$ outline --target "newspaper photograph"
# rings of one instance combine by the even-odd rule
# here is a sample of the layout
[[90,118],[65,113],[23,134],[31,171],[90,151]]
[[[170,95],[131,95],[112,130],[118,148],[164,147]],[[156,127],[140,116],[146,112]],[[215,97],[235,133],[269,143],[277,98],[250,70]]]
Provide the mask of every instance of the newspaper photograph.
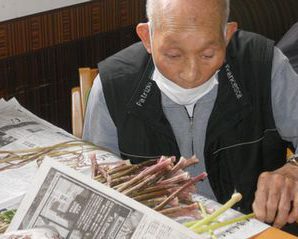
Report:
[[0,235],[0,239],[40,239],[44,238],[49,239],[62,239],[58,233],[55,229],[56,228],[43,227],[42,228],[38,228],[25,230],[14,231],[9,233],[5,233],[4,235]]
[[118,192],[92,180],[74,170],[52,160],[47,159],[41,166],[36,176],[33,184],[31,190],[27,193],[9,227],[8,231],[22,230],[47,226],[55,228],[59,233],[62,238],[101,238],[106,239],[121,238],[169,238],[173,239],[177,238],[197,238],[198,236],[188,229],[180,224],[129,198]]
[[51,144],[55,144],[74,139],[74,136],[63,130],[41,119],[30,112],[20,105],[15,98],[14,98],[9,101],[0,101],[0,147],[2,150],[31,148],[36,147],[45,146]]

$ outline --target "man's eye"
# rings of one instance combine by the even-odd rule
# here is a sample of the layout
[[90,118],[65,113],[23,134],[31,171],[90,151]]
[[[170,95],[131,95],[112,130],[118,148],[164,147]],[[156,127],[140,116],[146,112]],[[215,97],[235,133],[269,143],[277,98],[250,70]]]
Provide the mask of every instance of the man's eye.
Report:
[[176,54],[165,54],[166,56],[167,57],[172,59],[177,58],[178,58],[182,55]]
[[213,55],[202,55],[202,58],[205,59],[211,59],[215,56]]

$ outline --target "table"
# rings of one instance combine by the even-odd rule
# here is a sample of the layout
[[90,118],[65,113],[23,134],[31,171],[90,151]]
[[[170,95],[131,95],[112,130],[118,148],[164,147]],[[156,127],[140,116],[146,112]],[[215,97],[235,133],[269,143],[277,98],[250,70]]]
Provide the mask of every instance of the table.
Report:
[[252,238],[250,239],[297,239],[298,237],[287,233],[276,228],[271,227],[269,228],[263,232]]

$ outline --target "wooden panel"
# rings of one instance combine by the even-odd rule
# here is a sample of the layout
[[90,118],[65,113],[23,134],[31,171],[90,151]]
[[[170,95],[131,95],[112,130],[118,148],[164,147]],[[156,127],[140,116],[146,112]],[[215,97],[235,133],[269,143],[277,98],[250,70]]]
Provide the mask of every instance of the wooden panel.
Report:
[[243,29],[261,34],[274,40],[278,41],[281,37],[294,23],[298,21],[298,0],[231,0],[231,19],[236,21],[239,23],[239,27]]
[[145,0],[97,0],[86,3],[51,11],[0,23],[0,59],[1,59],[52,46],[84,38],[98,33],[114,31],[119,28],[134,25],[145,17]]
[[80,84],[81,105],[81,106],[83,118],[81,119],[84,120],[87,103],[88,98],[90,91],[91,88],[95,79],[98,74],[98,69],[96,68],[90,69],[92,68],[86,67],[82,68],[79,68]]
[[82,137],[83,125],[83,114],[81,104],[81,99],[80,87],[76,87],[72,88],[71,98],[72,100],[72,106],[71,104],[72,110],[71,108],[72,116],[72,134],[77,137],[80,138]]
[[0,94],[7,99],[11,97],[16,97],[23,105],[36,114],[57,125],[69,131],[71,126],[70,119],[70,98],[71,88],[79,84],[79,79],[78,68],[86,66],[96,67],[97,62],[138,40],[134,32],[134,27],[127,27],[114,32],[99,34],[93,36],[86,39],[36,51],[28,54],[0,61],[0,75],[1,87]]
[[135,25],[145,17],[145,0],[98,0],[86,3],[14,20],[0,23],[0,97],[8,98],[15,97],[27,108],[34,113],[50,122],[71,132],[71,88],[79,84],[78,67],[94,67],[101,60],[138,40],[135,31]]

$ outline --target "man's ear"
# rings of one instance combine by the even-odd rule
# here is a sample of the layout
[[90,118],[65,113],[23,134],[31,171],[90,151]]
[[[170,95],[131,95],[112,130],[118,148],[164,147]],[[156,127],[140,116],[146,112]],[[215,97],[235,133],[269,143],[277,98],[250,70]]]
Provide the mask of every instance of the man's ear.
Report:
[[150,33],[149,24],[147,23],[141,23],[137,25],[136,30],[137,33],[148,53],[151,54],[151,48],[150,37]]
[[227,22],[226,31],[226,45],[228,45],[233,35],[238,29],[238,23],[236,22],[229,22],[228,24]]

